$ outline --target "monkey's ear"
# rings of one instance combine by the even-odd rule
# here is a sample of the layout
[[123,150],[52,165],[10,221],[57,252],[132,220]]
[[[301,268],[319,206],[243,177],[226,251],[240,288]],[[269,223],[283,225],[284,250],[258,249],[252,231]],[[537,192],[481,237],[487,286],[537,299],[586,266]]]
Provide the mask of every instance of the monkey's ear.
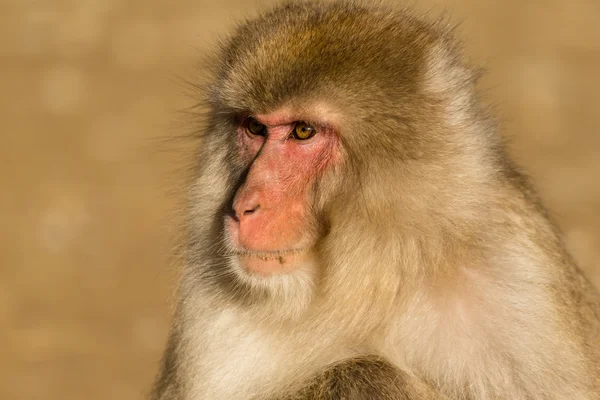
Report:
[[463,62],[462,55],[450,39],[443,39],[438,43],[434,44],[426,54],[425,61],[425,70],[424,89],[425,93],[443,101],[446,103],[448,112],[452,115],[454,120],[461,119],[459,115],[467,115],[470,104],[472,104],[475,91],[475,86],[481,74],[481,70],[470,67]]
[[425,61],[425,82],[426,90],[433,93],[442,93],[452,91],[458,91],[462,89],[472,91],[481,74],[481,70],[467,66],[463,59],[463,55],[454,42],[450,39],[442,39],[437,43],[433,44],[430,49],[426,54]]

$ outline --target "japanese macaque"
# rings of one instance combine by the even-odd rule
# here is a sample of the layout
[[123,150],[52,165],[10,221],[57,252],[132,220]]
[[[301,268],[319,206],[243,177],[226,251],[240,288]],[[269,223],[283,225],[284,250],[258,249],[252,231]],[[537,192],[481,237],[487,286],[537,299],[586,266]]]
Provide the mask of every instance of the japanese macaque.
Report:
[[197,173],[190,191],[188,242],[171,337],[152,396],[154,400],[407,399],[600,399],[600,297],[575,264],[531,186],[507,156],[502,141],[475,90],[477,71],[468,66],[444,22],[428,22],[398,7],[341,2],[328,3],[288,3],[240,25],[223,44],[214,64],[214,79],[206,92],[208,112],[202,131]]

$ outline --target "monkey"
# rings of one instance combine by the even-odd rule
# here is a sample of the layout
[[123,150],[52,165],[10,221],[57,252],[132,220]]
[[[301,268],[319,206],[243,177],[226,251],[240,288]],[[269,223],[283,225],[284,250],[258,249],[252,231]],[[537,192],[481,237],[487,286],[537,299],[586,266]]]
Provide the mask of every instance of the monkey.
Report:
[[479,69],[469,63],[447,20],[430,20],[405,7],[340,0],[330,2],[287,2],[239,24],[222,42],[211,62],[211,81],[204,90],[207,112],[201,117],[193,178],[190,183],[183,265],[168,345],[150,398],[154,400],[230,399],[243,400],[358,399],[486,400],[499,399],[600,399],[600,296],[567,251],[560,232],[526,175],[510,157],[493,115],[478,94]]

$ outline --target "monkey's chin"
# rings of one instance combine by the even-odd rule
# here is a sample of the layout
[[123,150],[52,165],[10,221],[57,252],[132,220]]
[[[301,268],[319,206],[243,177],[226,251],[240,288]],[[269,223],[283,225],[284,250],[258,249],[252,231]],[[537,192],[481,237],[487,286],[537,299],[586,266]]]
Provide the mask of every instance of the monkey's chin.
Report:
[[[298,318],[303,316],[315,297],[315,288],[317,284],[317,253],[310,248],[305,251],[279,252],[275,257],[275,252],[264,253],[238,252],[233,256],[228,258],[229,266],[236,277],[236,281],[243,290],[247,290],[250,298],[256,299],[248,308],[259,315],[267,315],[271,318],[288,320]],[[279,255],[283,260],[283,264],[279,258]]]
[[267,276],[292,273],[302,266],[307,264],[311,258],[308,249],[304,250],[300,250],[276,252],[269,252],[251,253],[253,252],[242,253],[238,255],[238,261],[241,267],[249,273],[263,276]]

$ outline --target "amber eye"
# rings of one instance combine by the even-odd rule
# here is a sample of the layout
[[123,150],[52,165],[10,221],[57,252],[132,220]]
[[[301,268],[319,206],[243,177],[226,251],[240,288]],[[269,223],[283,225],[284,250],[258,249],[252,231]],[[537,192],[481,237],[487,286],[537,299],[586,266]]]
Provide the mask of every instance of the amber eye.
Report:
[[303,122],[298,122],[294,128],[293,135],[294,138],[300,140],[306,140],[310,138],[316,134],[316,130],[311,126]]
[[262,124],[252,118],[249,118],[247,122],[247,129],[251,134],[256,135],[264,136],[265,134],[266,129],[265,125]]

